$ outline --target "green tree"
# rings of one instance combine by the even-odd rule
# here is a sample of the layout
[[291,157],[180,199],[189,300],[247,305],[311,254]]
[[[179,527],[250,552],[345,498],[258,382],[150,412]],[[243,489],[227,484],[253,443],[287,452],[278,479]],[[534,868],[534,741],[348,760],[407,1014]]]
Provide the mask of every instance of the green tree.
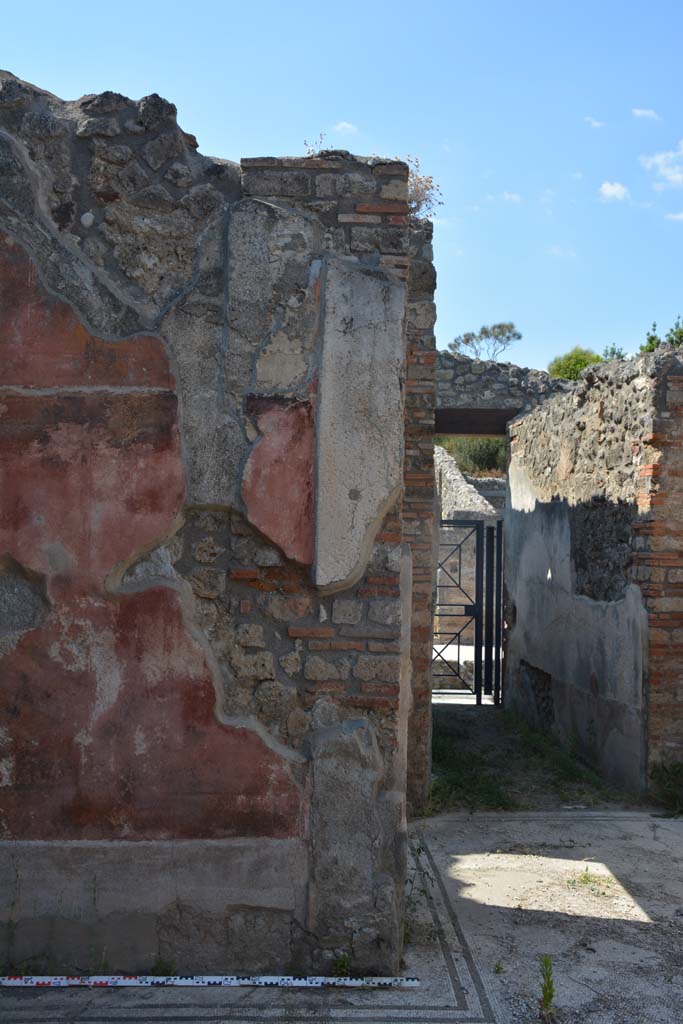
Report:
[[449,345],[449,350],[454,353],[461,353],[479,359],[497,360],[499,355],[515,342],[521,339],[522,335],[512,322],[502,322],[488,326],[482,326],[478,332],[468,332],[455,338]]
[[590,349],[576,346],[565,354],[557,356],[549,363],[548,370],[551,377],[573,380],[578,380],[583,371],[587,366],[604,361],[602,357]]
[[676,348],[683,346],[683,323],[679,315],[674,324],[666,334],[663,340],[657,333],[657,325],[654,321],[651,328],[646,334],[646,342],[640,348],[641,352],[654,352],[661,344],[667,343]]
[[604,349],[603,348],[602,358],[606,361],[617,359],[622,359],[626,358],[626,353],[624,349],[612,343],[610,345],[606,345]]

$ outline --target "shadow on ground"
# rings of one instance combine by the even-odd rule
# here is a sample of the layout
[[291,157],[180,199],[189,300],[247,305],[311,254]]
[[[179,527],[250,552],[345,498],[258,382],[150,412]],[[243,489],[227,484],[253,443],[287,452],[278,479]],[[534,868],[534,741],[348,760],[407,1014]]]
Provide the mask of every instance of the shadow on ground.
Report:
[[634,796],[609,787],[588,767],[580,763],[571,751],[566,751],[551,736],[532,729],[520,719],[494,705],[474,706],[451,704],[434,705],[432,811],[458,810],[533,810],[642,807],[643,803]]

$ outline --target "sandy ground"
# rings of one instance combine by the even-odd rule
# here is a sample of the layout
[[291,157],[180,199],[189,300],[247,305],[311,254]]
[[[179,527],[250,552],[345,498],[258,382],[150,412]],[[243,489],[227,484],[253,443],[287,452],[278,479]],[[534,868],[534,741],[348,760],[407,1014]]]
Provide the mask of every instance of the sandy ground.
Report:
[[502,1024],[537,1021],[541,986],[540,955],[551,954],[557,1024],[679,1024],[683,1019],[683,820],[666,819],[647,812],[606,811],[445,814],[426,821],[420,832],[424,849],[420,858],[431,866],[435,885],[443,885],[491,1000],[495,1019]]

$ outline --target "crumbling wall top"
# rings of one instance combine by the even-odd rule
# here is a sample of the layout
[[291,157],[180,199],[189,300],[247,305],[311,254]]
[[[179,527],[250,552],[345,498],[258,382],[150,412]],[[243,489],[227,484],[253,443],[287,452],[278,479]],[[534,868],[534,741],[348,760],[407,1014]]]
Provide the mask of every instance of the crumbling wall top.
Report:
[[545,371],[520,367],[510,363],[487,360],[474,359],[465,354],[439,351],[437,355],[437,395],[436,399],[437,409],[510,409],[512,414],[554,394],[563,393],[571,389],[571,382],[551,377]]

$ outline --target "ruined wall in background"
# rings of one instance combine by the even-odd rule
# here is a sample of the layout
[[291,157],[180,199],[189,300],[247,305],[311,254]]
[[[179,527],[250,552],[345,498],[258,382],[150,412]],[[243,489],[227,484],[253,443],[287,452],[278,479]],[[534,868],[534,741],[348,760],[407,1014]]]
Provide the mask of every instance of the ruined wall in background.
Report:
[[436,314],[434,299],[436,276],[432,260],[432,225],[426,224],[411,231],[407,321],[408,363],[406,387],[405,458],[405,488],[402,512],[404,536],[412,554],[413,581],[411,641],[412,707],[409,730],[408,769],[408,801],[413,814],[424,810],[428,802],[431,779],[431,745],[432,723],[431,698],[432,621],[434,600],[438,511],[435,484],[433,443],[435,390],[434,367],[437,356],[434,329]]
[[[393,973],[398,969],[405,862],[406,745],[410,694],[411,562],[402,531],[406,284],[410,264],[405,165],[331,152],[304,159],[244,160],[241,166],[199,155],[196,140],[178,127],[173,106],[155,95],[135,103],[113,92],[65,103],[6,74],[0,76],[0,717],[2,905],[6,962],[27,970],[42,960],[66,968],[96,968],[105,956],[112,970],[144,970],[160,955],[185,971],[293,969],[324,972],[335,957],[349,954],[355,969]],[[413,353],[432,327],[411,303]]]
[[682,556],[679,529],[678,441],[680,429],[678,402],[679,362],[670,349],[654,355],[590,368],[572,393],[550,399],[512,425],[508,499],[505,513],[507,610],[506,702],[541,726],[550,728],[609,778],[637,790],[645,788],[649,754],[674,753],[683,736],[683,711],[677,626],[682,609],[677,572]]
[[484,499],[493,506],[496,511],[500,512],[504,509],[506,492],[507,486],[505,477],[475,477],[465,473],[464,478],[480,495]]
[[565,380],[552,378],[544,371],[520,367],[513,364],[494,360],[475,359],[464,353],[452,353],[448,351],[438,351],[436,367],[436,410],[446,409],[479,410],[493,409],[510,410],[510,416],[554,394],[566,392],[571,385]]

